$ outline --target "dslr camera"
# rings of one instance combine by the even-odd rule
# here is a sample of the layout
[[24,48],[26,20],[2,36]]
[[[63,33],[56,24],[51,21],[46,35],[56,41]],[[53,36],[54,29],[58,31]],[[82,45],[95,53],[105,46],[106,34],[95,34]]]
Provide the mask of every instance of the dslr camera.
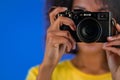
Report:
[[62,12],[57,15],[56,18],[59,16],[62,16],[67,17],[73,20],[76,26],[76,31],[71,30],[69,26],[65,25],[62,25],[60,28],[60,30],[68,30],[72,36],[75,40],[77,42],[84,42],[88,43],[95,42],[107,42],[107,38],[108,36],[112,36],[115,35],[117,30],[116,30],[114,26],[115,22],[112,18],[112,16],[111,12],[89,12],[85,11],[87,12],[80,10],[75,10],[71,11],[69,10],[64,11],[66,12]]

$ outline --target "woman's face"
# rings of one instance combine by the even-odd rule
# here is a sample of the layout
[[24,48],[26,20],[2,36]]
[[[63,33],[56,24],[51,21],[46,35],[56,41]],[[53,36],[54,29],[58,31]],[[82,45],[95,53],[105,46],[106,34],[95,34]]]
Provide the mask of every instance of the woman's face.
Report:
[[[107,5],[103,5],[102,0],[74,0],[72,9],[81,9],[85,11],[96,12],[104,12],[108,11]],[[96,51],[94,50],[99,51],[102,49],[103,44],[101,43],[97,43],[93,42],[95,43],[88,43],[90,44],[87,43],[81,42],[76,44],[78,44],[78,48],[79,46],[81,50],[86,50],[90,51],[88,50],[93,51],[91,50]]]

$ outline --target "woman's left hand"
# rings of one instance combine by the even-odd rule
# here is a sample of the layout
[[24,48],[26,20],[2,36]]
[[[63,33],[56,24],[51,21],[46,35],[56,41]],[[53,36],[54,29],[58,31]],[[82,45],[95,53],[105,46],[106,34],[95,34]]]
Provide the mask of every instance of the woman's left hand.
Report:
[[[120,80],[120,47],[119,48],[117,47],[112,47],[114,46],[118,46],[119,45],[120,46],[120,34],[117,34],[117,35],[109,37],[108,38],[108,42],[104,44],[104,47],[103,48],[106,52],[108,63],[110,70],[112,74],[113,80]],[[120,26],[118,23],[116,26],[117,31],[120,32]]]

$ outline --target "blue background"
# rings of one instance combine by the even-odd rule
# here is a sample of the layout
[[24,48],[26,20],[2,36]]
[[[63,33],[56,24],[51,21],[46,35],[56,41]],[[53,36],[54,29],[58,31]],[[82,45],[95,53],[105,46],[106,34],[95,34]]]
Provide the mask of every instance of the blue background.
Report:
[[[31,67],[41,63],[44,55],[45,40],[46,26],[45,24],[47,24],[45,20],[45,0],[0,0],[0,40],[0,80],[25,80],[26,74],[27,76],[28,71]],[[67,55],[63,56],[62,60],[72,58],[72,56],[70,55]]]

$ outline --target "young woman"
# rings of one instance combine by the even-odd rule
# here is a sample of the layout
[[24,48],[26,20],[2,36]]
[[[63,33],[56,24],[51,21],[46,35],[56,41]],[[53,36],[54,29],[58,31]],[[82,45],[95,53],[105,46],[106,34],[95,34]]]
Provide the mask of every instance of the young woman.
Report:
[[[107,12],[111,10],[113,12],[113,16],[114,15],[116,11],[114,10],[118,8],[112,9],[112,7],[116,5],[110,5],[107,0],[54,0],[56,1],[53,0],[53,3],[55,3],[56,8],[50,12],[49,16],[50,20],[50,25],[47,31],[46,45],[46,49],[44,59],[42,63],[39,67],[35,67],[31,69],[28,75],[27,80],[72,80],[120,80],[120,48],[111,47],[114,45],[120,45],[120,35],[116,35],[114,36],[108,37],[108,42],[104,44],[95,42],[91,43],[80,42],[76,43],[75,40],[74,40],[69,32],[70,31],[62,31],[58,28],[63,24],[68,25],[72,30],[76,30],[76,26],[74,22],[69,18],[65,17],[61,17],[61,16],[56,19],[55,18],[58,13],[63,12],[69,8],[70,9],[81,9],[85,11],[96,12]],[[75,57],[71,60],[64,61],[59,63],[60,58],[66,53],[71,51],[71,50],[76,48],[76,44],[77,44],[78,48],[78,52],[77,52]],[[117,23],[115,26],[118,32],[120,32],[120,25]],[[118,23],[120,17],[117,13],[114,18],[115,18]],[[114,3],[117,1],[120,2],[117,0],[113,0],[109,1],[113,4]]]

